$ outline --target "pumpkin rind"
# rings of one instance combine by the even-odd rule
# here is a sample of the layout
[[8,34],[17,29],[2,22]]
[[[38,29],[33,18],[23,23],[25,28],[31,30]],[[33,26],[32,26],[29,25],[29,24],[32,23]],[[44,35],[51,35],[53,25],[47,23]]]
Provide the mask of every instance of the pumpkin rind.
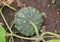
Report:
[[28,22],[31,21],[36,25],[38,30],[39,30],[41,25],[42,25],[43,21],[42,17],[42,13],[37,10],[36,8],[29,6],[27,7],[25,7],[21,9],[16,13],[15,18],[15,28],[22,34],[26,36],[30,36],[34,34],[35,34],[35,30],[33,26]]

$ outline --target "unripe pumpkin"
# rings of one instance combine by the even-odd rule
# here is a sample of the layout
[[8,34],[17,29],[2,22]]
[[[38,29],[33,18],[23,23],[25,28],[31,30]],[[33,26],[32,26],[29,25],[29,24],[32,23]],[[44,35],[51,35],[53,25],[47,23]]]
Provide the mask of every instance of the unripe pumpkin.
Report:
[[42,13],[40,11],[33,7],[29,6],[27,7],[21,8],[15,15],[15,20],[14,18],[15,22],[15,28],[22,34],[26,36],[30,36],[35,34],[35,30],[33,26],[29,23],[30,21],[34,23],[37,27],[38,30],[41,29],[41,26],[43,23]]

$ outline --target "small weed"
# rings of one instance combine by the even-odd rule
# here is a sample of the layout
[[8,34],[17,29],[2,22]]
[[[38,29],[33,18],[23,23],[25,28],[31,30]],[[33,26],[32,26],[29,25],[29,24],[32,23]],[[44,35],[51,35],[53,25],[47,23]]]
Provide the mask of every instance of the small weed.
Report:
[[[51,0],[51,3],[54,4],[55,4],[56,0]],[[47,8],[48,6],[48,9],[51,5],[52,4],[48,4]]]
[[57,0],[53,0],[50,2],[54,4],[56,1]]

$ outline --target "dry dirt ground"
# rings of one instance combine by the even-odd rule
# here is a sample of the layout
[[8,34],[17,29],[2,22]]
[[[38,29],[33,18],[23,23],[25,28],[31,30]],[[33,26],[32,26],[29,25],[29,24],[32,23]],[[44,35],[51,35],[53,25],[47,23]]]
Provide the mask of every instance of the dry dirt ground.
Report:
[[[41,29],[43,30],[44,29],[46,31],[50,31],[55,33],[59,33],[60,35],[60,0],[55,0],[57,1],[53,4],[52,5],[51,0],[20,0],[28,6],[32,6],[36,8],[42,12],[46,13],[44,15],[44,25],[43,23],[44,28]],[[14,14],[17,12],[10,9],[7,7],[5,7],[3,11],[4,15],[6,18],[9,24],[11,25],[12,21],[13,21],[14,15]],[[31,42],[33,41],[24,40],[16,38],[15,39],[14,38],[15,42]],[[18,10],[21,8],[17,7],[17,5],[16,0],[15,1],[12,5],[14,7]],[[1,21],[4,25],[4,23],[2,19],[0,15],[0,23]],[[48,9],[48,4],[51,4],[49,8]],[[6,27],[5,24],[4,26]],[[7,30],[7,29],[6,28],[6,30]],[[7,40],[7,42],[8,42],[8,41]]]

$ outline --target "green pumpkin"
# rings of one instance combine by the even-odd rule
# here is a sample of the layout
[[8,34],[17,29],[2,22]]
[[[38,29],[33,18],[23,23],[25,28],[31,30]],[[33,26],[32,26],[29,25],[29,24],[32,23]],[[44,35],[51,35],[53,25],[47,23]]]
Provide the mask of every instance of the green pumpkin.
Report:
[[35,30],[33,26],[29,23],[31,21],[36,25],[38,30],[40,29],[42,28],[40,28],[43,22],[42,14],[43,13],[39,12],[40,11],[35,8],[30,6],[27,7],[25,7],[19,10],[15,15],[15,20],[14,18],[15,22],[15,28],[22,34],[26,36],[30,36],[35,34]]

